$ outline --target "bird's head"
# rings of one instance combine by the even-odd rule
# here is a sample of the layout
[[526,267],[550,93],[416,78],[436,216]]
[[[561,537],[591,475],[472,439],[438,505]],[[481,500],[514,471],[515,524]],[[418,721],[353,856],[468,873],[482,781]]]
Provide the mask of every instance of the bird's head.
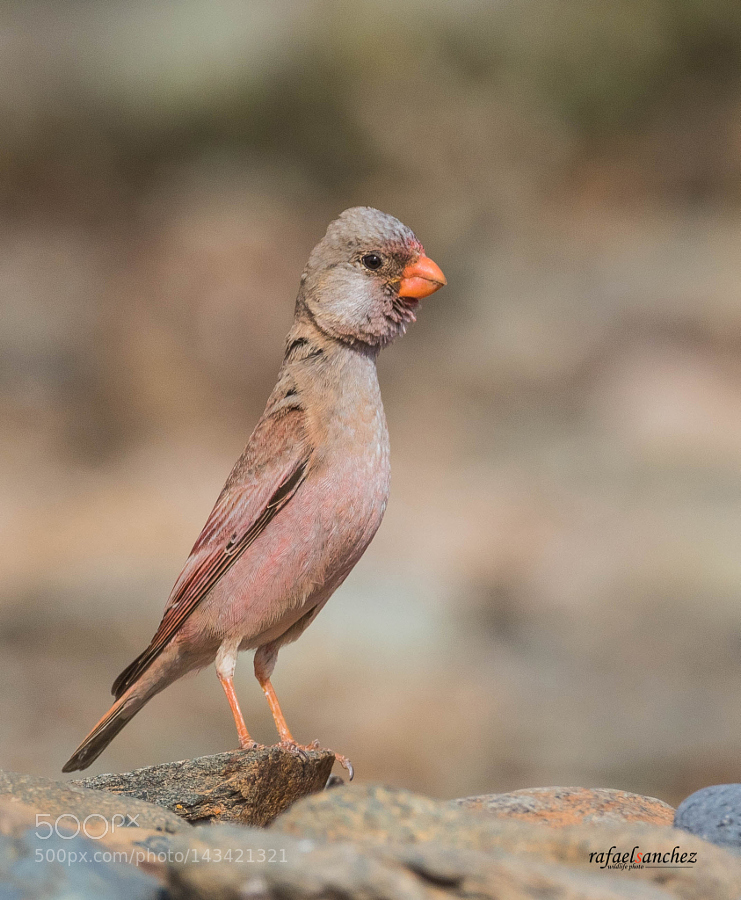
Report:
[[349,342],[359,342],[375,347],[383,346],[405,331],[407,325],[416,319],[415,312],[421,300],[446,284],[446,279],[438,266],[425,255],[423,246],[411,230],[394,217],[368,207],[355,207],[345,211],[330,224],[324,237],[312,251],[302,277],[299,304],[309,312],[319,328],[334,337]]

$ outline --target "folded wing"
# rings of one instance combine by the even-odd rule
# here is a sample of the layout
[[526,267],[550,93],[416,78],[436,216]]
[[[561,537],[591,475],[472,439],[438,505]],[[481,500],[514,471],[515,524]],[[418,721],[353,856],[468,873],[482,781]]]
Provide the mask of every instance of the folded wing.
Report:
[[262,419],[256,428],[242,456],[233,469],[169,597],[162,620],[148,648],[123,671],[113,684],[112,692],[117,699],[131,686],[152,663],[226,571],[243,555],[276,515],[289,503],[306,476],[311,457],[311,450],[306,433],[303,410],[296,408],[282,410]]

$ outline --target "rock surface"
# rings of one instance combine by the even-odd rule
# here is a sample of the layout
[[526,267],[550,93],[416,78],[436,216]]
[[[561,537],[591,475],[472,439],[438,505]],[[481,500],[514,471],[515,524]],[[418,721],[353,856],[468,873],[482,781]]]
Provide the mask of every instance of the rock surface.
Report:
[[[268,815],[286,777],[284,753],[271,751],[262,785],[243,783],[245,754],[227,754],[142,770],[123,776],[103,776],[126,793],[118,796],[70,783],[3,773],[0,784],[0,898],[126,898],[130,900],[306,900],[471,900],[586,900],[738,900],[741,895],[741,857],[667,823],[671,810],[659,801],[617,791],[551,788],[445,802],[378,785],[343,786],[300,799],[266,829],[216,821],[224,813],[243,817],[251,802],[253,818]],[[180,804],[197,826],[140,798],[149,794]],[[96,833],[94,826],[75,833],[76,822],[111,823],[115,815],[118,826]],[[334,757],[327,753],[327,775]],[[189,776],[197,769],[202,780]]]
[[[468,853],[494,854],[493,859],[506,860],[497,854],[513,855],[520,872],[533,872],[533,867],[556,866],[565,868],[572,876],[596,878],[605,891],[628,890],[627,896],[643,896],[647,889],[690,900],[736,900],[741,896],[741,860],[719,848],[667,826],[628,821],[618,824],[592,823],[547,827],[541,822],[502,817],[389,788],[370,786],[348,786],[304,799],[278,818],[269,831],[320,844],[350,842],[374,858],[386,847],[409,847],[429,853],[445,854],[451,865],[465,868],[460,860]],[[621,854],[635,852],[659,853],[664,861],[657,866],[623,870],[602,868],[598,855],[611,849]],[[513,893],[513,897],[570,896],[551,871],[552,886],[544,881],[541,893]],[[681,868],[670,866],[672,850],[678,847],[680,853],[696,853],[694,864]],[[572,896],[601,897],[595,885],[589,893]],[[566,877],[558,867],[559,877]]]
[[365,844],[436,842],[458,849],[489,849],[502,828],[502,823],[480,811],[467,809],[402,790],[372,785],[338,787],[298,802],[273,823],[272,828],[285,834],[320,841],[359,841]]
[[89,836],[107,828],[125,828],[132,825],[152,830],[174,834],[190,827],[182,819],[166,810],[134,798],[121,798],[108,793],[84,788],[79,783],[56,781],[41,777],[0,771],[0,801],[25,804],[41,817],[38,821],[47,823],[53,828],[59,825],[74,830],[77,824],[86,823],[85,828]]
[[[609,873],[633,883],[650,880],[671,894],[689,900],[737,900],[741,895],[741,860],[726,851],[678,829],[641,823],[627,823],[620,825],[582,825],[553,828],[512,822],[500,832],[497,842],[498,847],[538,861],[558,862],[580,870],[588,869],[602,876]],[[660,854],[666,861],[655,866],[647,864],[643,869],[612,870],[605,868],[595,855],[590,863],[590,854],[606,853],[611,847],[617,852],[630,854],[635,847],[641,853]],[[680,853],[696,853],[695,862],[683,868],[674,867],[670,857],[676,847]]]
[[[245,840],[244,832],[226,825],[195,829],[211,844],[209,859],[169,868],[168,889],[176,900],[258,900],[316,900],[320,898],[341,898],[347,900],[440,900],[475,897],[479,900],[649,900],[670,900],[678,896],[654,884],[622,878],[611,873],[578,871],[566,865],[531,858],[493,848],[488,851],[452,850],[434,843],[363,846],[348,842],[326,843],[291,838],[272,829]],[[707,894],[703,900],[733,900],[728,894]],[[215,863],[217,849],[223,861],[228,853],[232,862]],[[240,846],[243,850],[240,861],[235,862]]]
[[677,808],[674,822],[675,826],[720,846],[741,850],[741,784],[733,783],[710,786],[697,791],[685,799]]
[[323,789],[326,784],[335,760],[334,754],[327,750],[308,751],[304,756],[276,747],[250,751],[234,751],[138,769],[128,773],[97,776],[69,783],[76,786],[138,799],[163,807],[192,823],[221,821],[260,826],[266,825],[298,799]]
[[614,824],[620,822],[643,822],[660,825],[672,825],[674,818],[674,808],[658,799],[617,790],[573,787],[546,787],[519,790],[508,793],[483,795],[465,798],[454,801],[457,805],[486,812],[497,817],[513,818],[556,826],[580,824]]
[[[120,825],[120,818],[102,820],[96,812],[85,819],[77,820],[73,815],[65,814],[61,819],[50,818],[39,809],[24,803],[15,796],[0,797],[0,836],[16,839],[35,848],[43,851],[42,861],[47,862],[46,849],[55,845],[58,840],[65,842],[62,846],[71,847],[77,838],[87,840],[92,853],[87,853],[91,860],[95,852],[103,853],[97,859],[103,861],[127,863],[162,880],[164,876],[165,863],[171,858],[172,842],[178,835],[190,836],[194,829],[184,822],[177,833],[145,827]],[[78,855],[77,861],[84,862]],[[0,898],[5,899],[0,890]]]
[[95,842],[80,835],[70,838],[53,834],[47,839],[40,838],[31,829],[19,835],[0,834],[0,896],[5,900],[103,900],[162,900],[162,889],[158,881],[135,866],[94,856],[101,849]]

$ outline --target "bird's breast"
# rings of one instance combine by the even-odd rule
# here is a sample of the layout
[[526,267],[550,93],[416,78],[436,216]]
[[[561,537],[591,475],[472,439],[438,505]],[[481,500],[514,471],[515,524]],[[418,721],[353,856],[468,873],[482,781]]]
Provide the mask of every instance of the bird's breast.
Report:
[[312,493],[312,506],[317,510],[316,537],[324,546],[327,559],[343,570],[355,563],[379,527],[388,499],[390,480],[389,439],[385,417],[373,361],[365,359],[351,359],[335,373],[332,383],[326,385],[320,408],[320,419],[316,420],[315,469],[305,485]]
[[354,415],[346,416],[340,409],[328,424],[328,439],[324,452],[318,461],[317,498],[318,514],[322,532],[332,552],[339,557],[360,555],[380,525],[388,498],[390,481],[389,439],[382,404],[377,404],[366,404],[362,407],[356,407]]
[[220,635],[236,633],[251,647],[268,636],[271,640],[290,627],[308,606],[321,606],[356,564],[378,529],[386,507],[390,481],[389,443],[385,417],[375,376],[355,384],[349,376],[331,391],[326,390],[308,402],[306,411],[313,450],[306,476],[293,497],[240,559],[219,582],[208,603],[213,630]]

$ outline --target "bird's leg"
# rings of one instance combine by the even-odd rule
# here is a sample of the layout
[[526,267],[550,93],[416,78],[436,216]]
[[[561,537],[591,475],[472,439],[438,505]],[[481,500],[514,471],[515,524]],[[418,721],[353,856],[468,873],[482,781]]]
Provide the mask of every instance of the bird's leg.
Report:
[[229,703],[235,722],[241,749],[256,749],[260,746],[252,739],[248,731],[234,690],[233,680],[239,641],[224,641],[218,651],[216,658],[216,671]]
[[256,742],[250,736],[243,718],[238,702],[231,677],[224,677],[220,674],[218,675],[230,706],[235,722],[238,734],[240,749],[255,749],[257,746]]
[[[255,675],[268,701],[280,738],[279,746],[297,753],[305,759],[308,751],[321,749],[318,739],[307,745],[298,745],[292,735],[284,718],[277,696],[270,680],[278,654],[278,648],[269,644],[260,647],[256,652],[254,660]],[[340,754],[335,753],[336,760],[348,771],[350,780],[354,777],[354,770],[348,758]]]
[[270,680],[277,658],[277,649],[268,645],[264,645],[257,650],[254,660],[255,675],[266,697],[281,740],[281,744],[297,746],[283,715],[278,699]]

